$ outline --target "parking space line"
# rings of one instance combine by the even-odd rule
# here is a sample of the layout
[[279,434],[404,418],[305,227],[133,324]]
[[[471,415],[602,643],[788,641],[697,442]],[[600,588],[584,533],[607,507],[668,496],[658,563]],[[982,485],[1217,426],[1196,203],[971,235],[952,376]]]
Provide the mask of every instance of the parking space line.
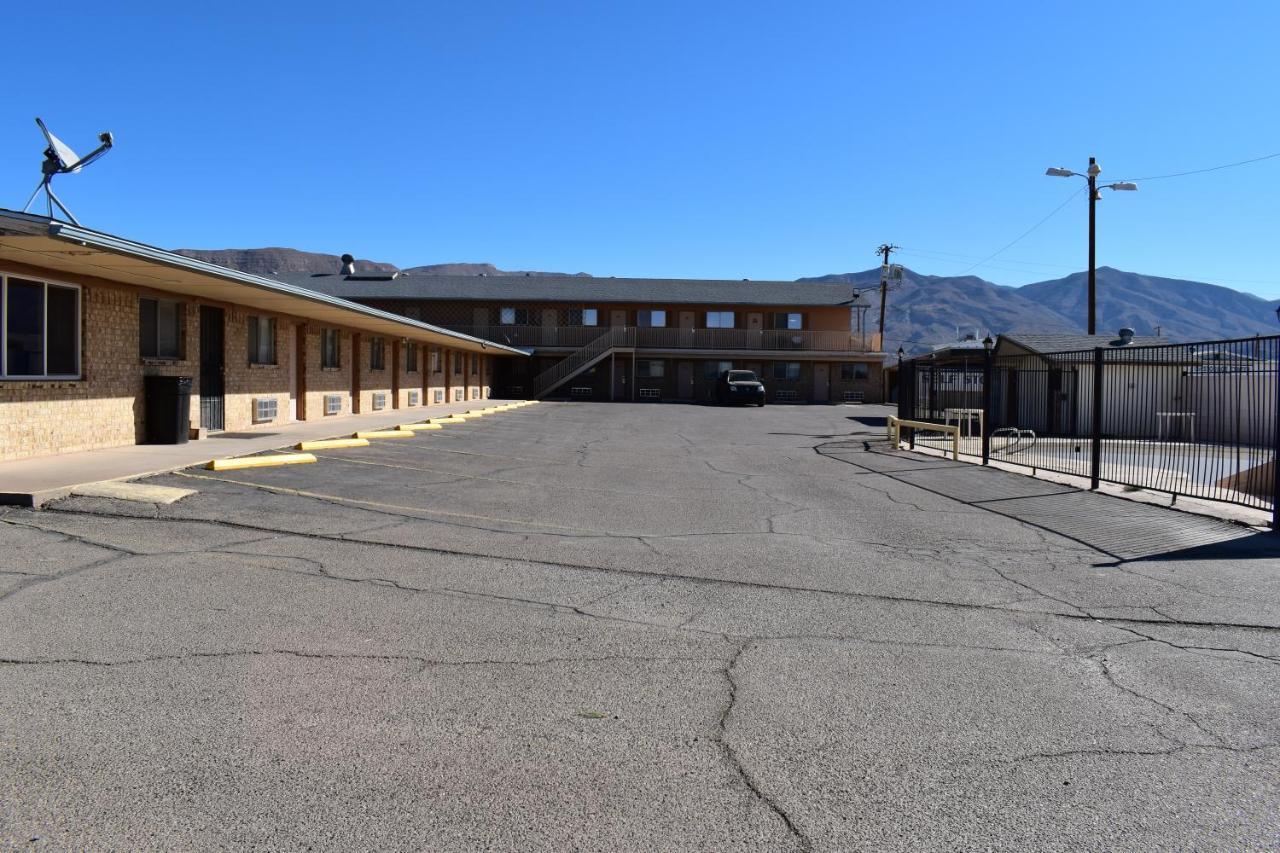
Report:
[[[616,536],[617,532],[498,517],[445,511],[338,496],[287,487],[274,486],[229,478],[203,475],[184,470],[172,473],[178,476],[233,484],[283,495],[289,495],[366,508],[415,513],[528,527],[567,531],[598,536]],[[636,535],[628,538],[640,538]]]

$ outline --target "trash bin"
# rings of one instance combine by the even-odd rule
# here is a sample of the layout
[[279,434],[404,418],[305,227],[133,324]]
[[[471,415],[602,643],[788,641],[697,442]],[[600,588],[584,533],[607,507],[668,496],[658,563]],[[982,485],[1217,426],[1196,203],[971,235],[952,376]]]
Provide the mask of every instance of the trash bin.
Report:
[[146,376],[144,389],[145,439],[148,444],[181,444],[189,441],[190,399],[192,388],[192,378],[180,376]]

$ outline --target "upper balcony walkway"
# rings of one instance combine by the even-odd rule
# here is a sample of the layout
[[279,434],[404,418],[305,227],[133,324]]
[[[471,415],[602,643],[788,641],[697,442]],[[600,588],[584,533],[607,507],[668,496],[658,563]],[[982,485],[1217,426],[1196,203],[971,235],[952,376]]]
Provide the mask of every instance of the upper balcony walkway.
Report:
[[[839,353],[881,353],[879,335],[845,331],[722,329],[698,329],[667,327],[631,327],[635,349],[654,351],[680,350]],[[578,349],[611,330],[609,326],[555,326],[509,325],[468,326],[448,325],[451,329],[485,339],[514,346],[541,349]]]

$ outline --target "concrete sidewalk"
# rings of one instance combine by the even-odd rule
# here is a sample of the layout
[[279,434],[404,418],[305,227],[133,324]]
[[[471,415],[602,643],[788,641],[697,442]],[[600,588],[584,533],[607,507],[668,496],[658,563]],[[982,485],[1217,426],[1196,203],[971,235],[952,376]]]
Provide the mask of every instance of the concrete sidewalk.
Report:
[[177,445],[139,444],[19,460],[0,463],[0,505],[38,507],[48,501],[67,496],[78,486],[109,480],[128,479],[166,472],[201,464],[215,458],[244,455],[291,446],[302,441],[348,436],[357,431],[373,430],[512,401],[487,399],[435,405],[263,427],[255,430],[216,434],[204,439]]

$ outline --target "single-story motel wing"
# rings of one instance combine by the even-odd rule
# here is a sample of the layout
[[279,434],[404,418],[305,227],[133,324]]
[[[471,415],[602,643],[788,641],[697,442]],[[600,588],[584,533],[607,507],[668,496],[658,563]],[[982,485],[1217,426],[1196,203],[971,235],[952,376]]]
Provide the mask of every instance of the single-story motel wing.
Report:
[[0,461],[138,443],[144,440],[144,384],[147,376],[191,377],[190,432],[235,429],[488,398],[495,358],[527,358],[525,350],[446,329],[269,278],[243,273],[49,218],[0,209]]

